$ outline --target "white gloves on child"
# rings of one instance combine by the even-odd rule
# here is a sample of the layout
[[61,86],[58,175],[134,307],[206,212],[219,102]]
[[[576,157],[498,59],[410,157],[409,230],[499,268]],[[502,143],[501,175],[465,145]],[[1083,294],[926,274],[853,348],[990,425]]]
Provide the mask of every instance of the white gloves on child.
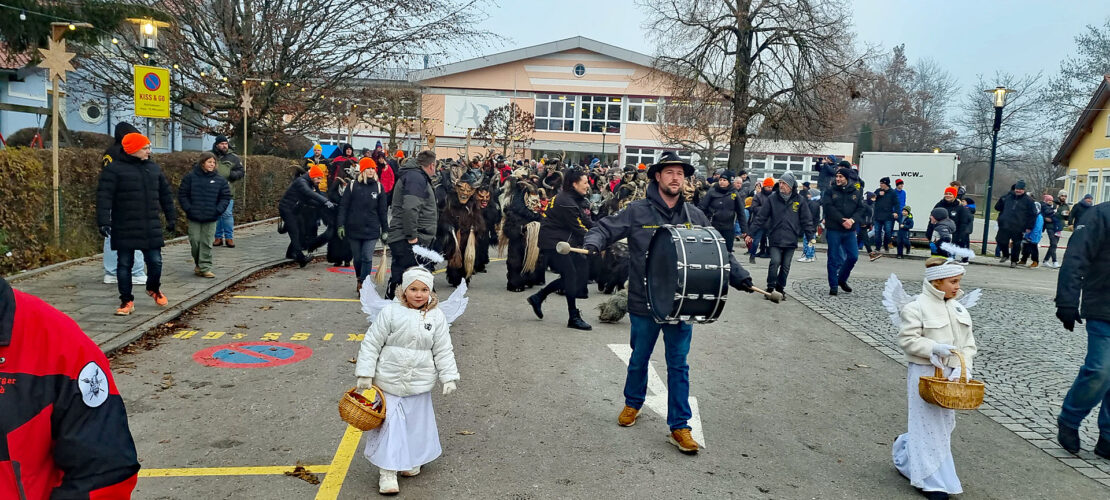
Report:
[[[949,376],[947,377],[949,381],[956,381],[960,379],[961,372],[960,368],[955,368]],[[972,373],[970,367],[966,371],[968,380],[972,380]]]
[[951,355],[953,350],[954,351],[958,349],[954,346],[940,343],[935,343],[932,349],[932,354],[937,356],[944,357]]
[[356,386],[358,390],[363,390],[371,388],[373,384],[373,377],[358,377]]
[[455,382],[451,381],[443,384],[443,388],[442,395],[448,395],[454,392],[457,387]]

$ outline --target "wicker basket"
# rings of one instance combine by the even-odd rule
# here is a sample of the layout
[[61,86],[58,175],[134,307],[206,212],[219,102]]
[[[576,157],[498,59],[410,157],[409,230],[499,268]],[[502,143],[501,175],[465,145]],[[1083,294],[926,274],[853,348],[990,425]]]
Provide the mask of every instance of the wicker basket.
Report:
[[[386,413],[385,400],[380,389],[374,385],[369,399],[358,392],[357,388],[353,388],[344,393],[339,402],[338,408],[341,418],[350,425],[362,431],[368,431],[378,427],[383,423]],[[374,401],[374,394],[381,398],[381,411],[374,411],[369,404]]]
[[985,386],[983,382],[975,380],[968,380],[965,361],[960,351],[952,351],[960,360],[961,375],[958,381],[950,381],[943,376],[943,371],[939,368],[935,368],[934,377],[923,376],[919,378],[919,395],[927,402],[945,408],[959,410],[975,410],[982,404],[984,398]]

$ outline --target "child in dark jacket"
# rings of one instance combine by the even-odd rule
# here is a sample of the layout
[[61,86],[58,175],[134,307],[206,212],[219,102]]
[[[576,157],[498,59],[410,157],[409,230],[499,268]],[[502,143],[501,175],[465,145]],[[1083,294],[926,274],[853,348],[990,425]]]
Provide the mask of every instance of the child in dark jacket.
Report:
[[933,209],[930,215],[930,222],[934,227],[932,238],[930,245],[933,255],[948,257],[949,253],[940,248],[943,243],[952,243],[956,229],[956,224],[948,216],[948,211],[942,207],[938,207]]
[[911,250],[910,231],[914,226],[913,215],[910,206],[904,206],[901,212],[902,216],[899,222],[899,228],[896,238],[897,258],[903,258],[903,250],[905,255],[909,255]]

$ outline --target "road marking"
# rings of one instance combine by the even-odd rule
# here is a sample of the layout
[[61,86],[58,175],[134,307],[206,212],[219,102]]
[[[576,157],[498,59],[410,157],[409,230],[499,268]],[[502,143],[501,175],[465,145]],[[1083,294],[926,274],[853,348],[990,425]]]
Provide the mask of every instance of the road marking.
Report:
[[299,297],[266,296],[237,295],[232,295],[232,298],[241,299],[264,300],[295,301],[312,301],[335,302],[360,302],[359,299],[327,298]]
[[[295,466],[258,466],[256,467],[233,467],[167,468],[157,469],[143,468],[138,472],[138,477],[184,477],[207,476],[232,476],[255,475],[282,475],[287,471],[292,471]],[[305,467],[310,473],[325,474],[329,471],[330,465],[306,465]]]
[[[335,500],[338,496],[343,484],[363,433],[355,427],[348,425],[334,456],[330,467],[316,495],[315,500]],[[362,391],[363,396],[370,396],[370,389]]]
[[[667,402],[668,396],[667,388],[649,360],[648,369],[648,393],[643,404],[665,419],[667,415],[668,406]],[[700,418],[700,413],[696,397],[690,396],[689,401],[691,409],[691,417],[688,423],[691,428],[691,434],[694,440],[702,446],[707,447]],[[632,351],[628,344],[609,344],[608,346],[628,367]]]

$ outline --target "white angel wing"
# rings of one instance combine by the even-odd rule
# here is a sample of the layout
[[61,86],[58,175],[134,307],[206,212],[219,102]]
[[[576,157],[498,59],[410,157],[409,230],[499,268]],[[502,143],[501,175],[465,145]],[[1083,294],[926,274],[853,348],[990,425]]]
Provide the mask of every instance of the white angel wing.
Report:
[[362,307],[362,311],[367,314],[367,321],[373,323],[381,310],[392,301],[382,298],[377,292],[372,280],[365,280],[360,291],[360,300]]
[[884,290],[882,303],[884,307],[888,312],[893,325],[897,328],[901,327],[900,315],[900,311],[908,304],[914,300],[914,296],[908,295],[904,290],[902,282],[892,273],[886,283]]
[[465,296],[467,291],[467,286],[464,279],[446,300],[440,302],[438,306],[443,312],[446,317],[448,324],[453,323],[464,312],[469,301],[469,298]]
[[977,304],[981,297],[982,293],[982,289],[975,289],[975,290],[966,294],[958,299],[957,299],[965,308],[969,308],[973,307]]
[[940,248],[948,253],[952,259],[972,259],[976,256],[973,250],[959,247],[949,242],[945,242],[941,244]]

